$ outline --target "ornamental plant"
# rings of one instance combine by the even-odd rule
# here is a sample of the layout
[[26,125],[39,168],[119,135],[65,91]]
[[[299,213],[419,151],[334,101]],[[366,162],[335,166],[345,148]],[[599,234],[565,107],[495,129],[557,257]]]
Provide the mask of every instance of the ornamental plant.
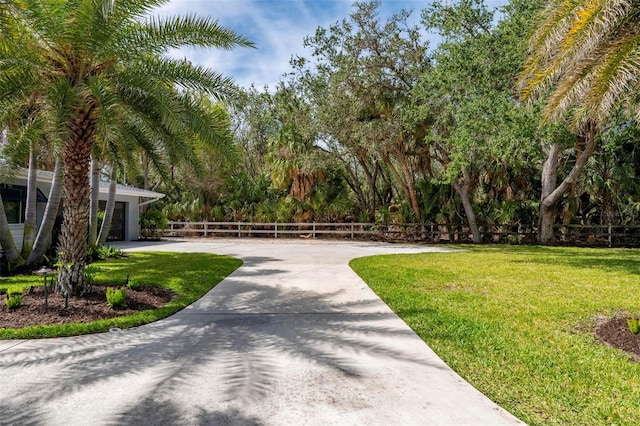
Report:
[[126,293],[124,289],[118,288],[108,287],[106,290],[107,305],[114,308],[122,308],[126,307]]

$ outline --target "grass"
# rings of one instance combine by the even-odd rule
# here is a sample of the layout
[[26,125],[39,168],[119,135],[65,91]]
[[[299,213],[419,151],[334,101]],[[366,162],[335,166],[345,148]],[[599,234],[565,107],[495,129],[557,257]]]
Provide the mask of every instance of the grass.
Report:
[[[91,264],[88,268],[96,284],[124,283],[127,276],[141,284],[162,286],[171,289],[177,293],[173,300],[162,308],[142,311],[131,315],[88,323],[81,323],[58,325],[47,325],[27,327],[20,329],[0,329],[0,339],[18,339],[68,336],[104,332],[113,327],[128,328],[146,324],[166,317],[184,308],[198,299],[241,265],[242,261],[230,257],[193,253],[134,253],[129,257],[109,260]],[[26,288],[43,284],[43,278],[35,276],[16,276],[3,278],[0,282],[0,291],[10,287],[19,287]]]
[[534,425],[640,425],[640,365],[623,352],[600,344],[591,332],[597,315],[610,316],[624,312],[640,313],[640,251],[591,249],[499,246],[495,247],[469,247],[467,252],[384,256],[356,259],[350,265],[392,309],[459,374],[486,395],[525,422]]

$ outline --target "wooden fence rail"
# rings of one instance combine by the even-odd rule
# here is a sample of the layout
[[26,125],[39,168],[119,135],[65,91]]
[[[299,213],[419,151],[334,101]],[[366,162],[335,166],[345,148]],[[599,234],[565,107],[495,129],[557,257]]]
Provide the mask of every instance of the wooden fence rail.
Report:
[[[164,236],[200,237],[221,236],[242,238],[247,237],[270,238],[331,238],[368,239],[392,241],[416,241],[434,243],[471,243],[471,234],[468,227],[455,224],[412,224],[340,223],[277,223],[255,222],[184,222],[170,221],[169,228],[164,231]],[[556,225],[555,231],[558,244],[613,247],[640,247],[640,225]],[[488,243],[535,244],[537,231],[536,226],[519,224],[503,224],[481,226],[482,241]]]

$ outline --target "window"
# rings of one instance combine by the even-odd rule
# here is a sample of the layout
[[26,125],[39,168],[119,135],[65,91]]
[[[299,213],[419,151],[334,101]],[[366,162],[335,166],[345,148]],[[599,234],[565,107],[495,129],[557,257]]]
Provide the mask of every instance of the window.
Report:
[[[18,224],[23,223],[26,197],[27,190],[26,186],[14,185],[0,184],[0,194],[2,198],[7,218],[9,224]],[[38,188],[37,193],[37,202],[46,202],[47,200],[43,193]]]
[[22,223],[22,218],[25,216],[22,214],[22,202],[9,201],[5,202],[3,200],[5,211],[9,224],[17,224]]

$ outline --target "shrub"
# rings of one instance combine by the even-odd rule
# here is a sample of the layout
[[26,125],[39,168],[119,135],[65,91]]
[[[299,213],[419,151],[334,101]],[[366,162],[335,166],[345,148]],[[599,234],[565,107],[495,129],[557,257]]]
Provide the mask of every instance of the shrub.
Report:
[[16,294],[11,296],[7,296],[5,299],[5,303],[9,310],[14,310],[23,306],[23,295],[21,294]]
[[627,324],[632,334],[636,335],[640,333],[640,317],[636,317],[634,316],[632,317],[627,319]]
[[126,294],[125,290],[120,288],[116,289],[117,288],[108,287],[106,290],[106,294],[107,302],[108,306],[116,308],[118,307],[122,308],[126,306]]
[[140,234],[140,238],[145,239],[159,239],[162,235],[162,231],[168,227],[168,221],[165,215],[159,210],[154,207],[139,215]]

